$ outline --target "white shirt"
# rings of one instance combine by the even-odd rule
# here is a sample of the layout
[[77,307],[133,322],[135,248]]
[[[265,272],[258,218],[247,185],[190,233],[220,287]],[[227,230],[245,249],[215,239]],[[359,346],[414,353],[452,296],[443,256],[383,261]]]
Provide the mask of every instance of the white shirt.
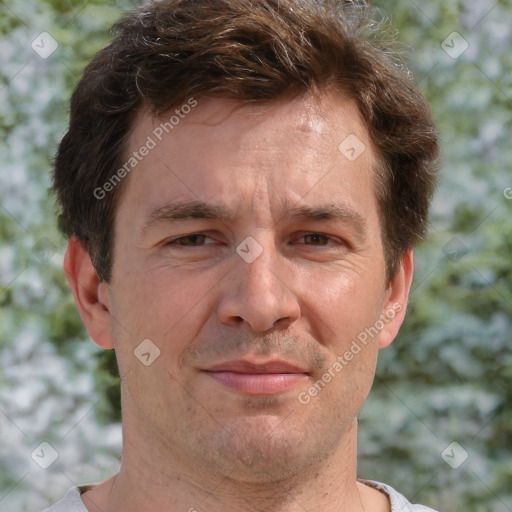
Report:
[[[368,480],[361,480],[362,483],[379,490],[385,493],[388,497],[391,504],[391,512],[437,512],[430,508],[417,504],[412,504],[403,496],[390,486],[382,483]],[[85,492],[86,488],[72,487],[62,499],[42,512],[89,512],[81,500],[81,492]]]

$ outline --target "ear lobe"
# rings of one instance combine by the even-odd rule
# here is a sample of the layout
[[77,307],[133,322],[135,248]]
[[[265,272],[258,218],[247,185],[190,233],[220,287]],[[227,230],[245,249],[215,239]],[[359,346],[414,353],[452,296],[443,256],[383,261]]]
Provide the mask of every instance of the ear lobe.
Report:
[[401,260],[399,269],[389,284],[386,294],[386,302],[382,311],[382,314],[386,322],[383,328],[379,334],[379,348],[384,348],[390,345],[396,337],[405,317],[410,289],[414,272],[414,261],[413,250],[409,249],[404,255]]
[[111,331],[111,320],[109,308],[108,284],[100,282],[89,255],[83,244],[75,235],[69,239],[64,261],[64,270],[74,298],[80,316],[89,335],[97,345],[108,350],[114,348]]

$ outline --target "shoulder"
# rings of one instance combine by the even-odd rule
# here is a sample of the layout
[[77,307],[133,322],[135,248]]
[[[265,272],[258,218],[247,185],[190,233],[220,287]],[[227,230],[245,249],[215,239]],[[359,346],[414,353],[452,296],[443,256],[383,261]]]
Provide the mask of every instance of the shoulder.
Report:
[[43,512],[88,512],[83,503],[81,497],[81,490],[77,487],[71,487],[65,495],[61,500],[42,511]]
[[436,512],[435,510],[423,505],[410,503],[403,495],[387,484],[369,480],[360,480],[360,482],[383,492],[388,496],[391,504],[391,512]]

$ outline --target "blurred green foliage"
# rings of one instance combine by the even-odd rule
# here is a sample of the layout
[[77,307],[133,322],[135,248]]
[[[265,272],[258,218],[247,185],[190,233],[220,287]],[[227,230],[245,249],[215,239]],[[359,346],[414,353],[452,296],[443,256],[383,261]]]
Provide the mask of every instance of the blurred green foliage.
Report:
[[[503,191],[512,185],[512,59],[512,8],[509,1],[469,3],[458,0],[422,2],[411,0],[379,0],[372,3],[393,22],[418,85],[431,103],[443,143],[443,164],[431,218],[431,237],[416,250],[416,273],[406,320],[394,345],[381,352],[375,386],[360,415],[359,475],[389,483],[414,500],[440,510],[475,512],[512,510],[512,274],[512,200],[505,198]],[[0,271],[1,347],[8,349],[23,326],[34,324],[41,338],[52,344],[68,365],[78,373],[83,366],[75,357],[76,349],[86,343],[98,369],[94,378],[101,401],[94,411],[101,426],[120,421],[119,379],[113,351],[101,351],[88,341],[61,268],[65,241],[56,231],[54,199],[47,195],[53,153],[66,124],[67,102],[85,64],[109,39],[109,27],[132,2],[49,0],[31,4],[28,14],[22,4],[9,0],[1,4],[0,32],[4,47],[20,45],[19,33],[25,34],[26,42],[43,30],[50,32],[60,45],[55,57],[43,63],[35,59],[27,88],[19,83],[26,57],[11,51],[9,63],[0,69],[1,158],[5,165],[5,181],[0,192],[0,261],[9,262],[9,271]],[[469,42],[469,49],[455,61],[442,51],[441,42],[455,30]],[[455,440],[469,453],[468,461],[454,470],[440,457],[443,450]],[[55,257],[40,262],[34,255],[34,246],[45,236],[54,245]],[[0,464],[0,476],[7,489],[17,477]],[[19,183],[7,172],[25,176]]]

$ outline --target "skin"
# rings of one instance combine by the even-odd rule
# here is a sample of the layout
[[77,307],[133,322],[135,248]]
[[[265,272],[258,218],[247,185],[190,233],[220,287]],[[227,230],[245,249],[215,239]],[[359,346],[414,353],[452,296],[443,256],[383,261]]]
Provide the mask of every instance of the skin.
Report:
[[[386,496],[356,480],[357,415],[372,386],[378,351],[392,343],[403,320],[413,272],[412,250],[405,253],[395,277],[388,284],[373,179],[376,159],[368,133],[353,101],[330,93],[262,106],[241,106],[227,100],[205,99],[141,161],[128,178],[116,214],[113,274],[110,283],[100,283],[83,244],[71,237],[65,259],[65,269],[80,315],[92,339],[104,349],[115,348],[121,374],[124,448],[120,473],[81,495],[90,512],[207,510],[212,512],[255,511],[295,512],[314,509],[326,512],[390,511]],[[224,361],[243,358],[282,358],[307,371],[292,388],[271,395],[249,394],[228,388],[202,370]],[[194,201],[225,206],[233,211],[232,219],[160,219],[146,226],[151,212],[168,203]],[[364,329],[372,326],[395,303],[402,309],[338,372],[331,367]],[[340,219],[294,219],[289,216],[293,208],[334,205],[354,214]],[[141,112],[136,122],[127,154],[141,147],[161,121]],[[336,148],[349,134],[355,134],[367,147],[357,159],[351,162]],[[147,367],[133,354],[143,339],[151,339],[161,354]],[[249,264],[235,250],[248,235],[257,241],[263,252]],[[297,399],[329,370],[336,375],[305,405]],[[195,233],[204,236],[176,239]]]

